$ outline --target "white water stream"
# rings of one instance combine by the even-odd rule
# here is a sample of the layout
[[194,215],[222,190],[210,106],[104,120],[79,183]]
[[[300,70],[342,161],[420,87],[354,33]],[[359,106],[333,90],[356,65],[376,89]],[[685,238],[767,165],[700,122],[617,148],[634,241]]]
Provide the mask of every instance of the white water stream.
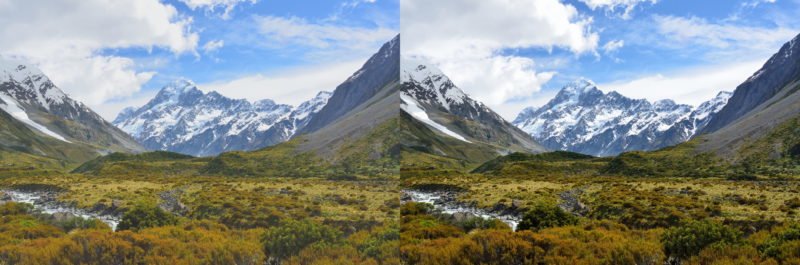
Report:
[[49,214],[60,213],[69,213],[87,219],[95,218],[109,225],[115,231],[120,219],[116,216],[93,213],[86,210],[72,207],[67,207],[54,203],[49,203],[44,199],[45,194],[41,192],[26,192],[15,190],[2,190],[2,192],[8,195],[13,202],[26,203],[33,205],[35,210],[42,211],[40,212]]
[[447,214],[462,213],[470,213],[476,216],[486,219],[494,218],[502,221],[510,226],[512,230],[516,231],[517,226],[521,220],[519,217],[512,215],[492,213],[484,209],[467,206],[463,204],[450,202],[451,203],[444,203],[449,200],[442,199],[446,196],[448,196],[447,192],[435,191],[407,190],[401,191],[411,199],[411,201],[423,203],[428,203],[433,205],[435,209]]

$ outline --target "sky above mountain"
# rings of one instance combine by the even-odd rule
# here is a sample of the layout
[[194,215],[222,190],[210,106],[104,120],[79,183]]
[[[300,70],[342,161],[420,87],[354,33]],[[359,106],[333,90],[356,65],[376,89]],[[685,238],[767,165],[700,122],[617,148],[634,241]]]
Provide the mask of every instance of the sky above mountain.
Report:
[[655,100],[668,98],[680,103],[695,105],[712,98],[721,90],[731,91],[759,68],[781,45],[800,33],[800,0],[548,0],[526,1],[496,0],[403,0],[401,4],[401,28],[404,56],[428,61],[438,66],[463,90],[496,110],[510,121],[525,107],[542,105],[552,98],[560,88],[569,82],[582,77],[594,80],[603,91],[615,90],[628,97]]
[[144,105],[161,87],[178,78],[193,79],[202,90],[215,90],[228,97],[255,100],[270,98],[280,103],[296,105],[313,97],[321,90],[331,91],[353,73],[383,44],[399,33],[399,0],[146,0],[124,1],[88,0],[59,0],[37,1],[12,0],[0,2],[0,40],[0,57],[29,63],[39,67],[70,96],[87,104],[108,120],[112,120],[123,107]]

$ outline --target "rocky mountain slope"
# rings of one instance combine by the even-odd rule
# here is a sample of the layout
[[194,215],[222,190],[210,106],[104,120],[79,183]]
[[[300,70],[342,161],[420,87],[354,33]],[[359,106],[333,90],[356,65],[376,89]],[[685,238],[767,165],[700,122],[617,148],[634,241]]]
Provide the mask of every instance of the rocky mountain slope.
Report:
[[286,141],[292,137],[300,129],[306,126],[312,118],[326,103],[332,93],[322,91],[314,98],[295,107],[283,104],[278,104],[269,99],[252,102],[242,99],[231,99],[214,92],[205,93],[199,90],[193,82],[186,80],[177,80],[161,89],[157,95],[145,105],[137,109],[130,108],[121,112],[113,123],[131,135],[149,150],[164,150],[199,156],[209,156],[232,150],[254,150]]
[[385,158],[390,147],[396,144],[397,135],[375,135],[376,129],[381,128],[389,133],[397,128],[396,120],[399,110],[398,86],[400,62],[400,39],[399,35],[383,45],[374,55],[372,55],[362,67],[336,88],[326,106],[321,109],[301,132],[307,134],[303,138],[303,143],[298,147],[302,151],[312,151],[329,160],[338,160],[356,150],[344,151],[342,149],[352,147],[355,142],[366,140],[374,142],[363,151],[370,152],[370,158]]
[[749,161],[755,164],[773,163],[775,167],[800,166],[800,129],[797,125],[800,120],[800,52],[800,34],[786,44],[765,63],[763,67],[735,89],[729,102],[709,124],[708,134],[700,137],[698,152],[713,152],[723,159],[735,162]]
[[422,150],[428,153],[473,162],[482,162],[500,155],[516,152],[538,153],[546,150],[528,135],[505,120],[482,103],[471,98],[461,90],[443,73],[433,66],[424,63],[404,59],[402,63],[401,84],[400,92],[402,115],[409,133],[406,145],[415,150]]
[[116,152],[140,152],[145,150],[128,135],[105,120],[82,103],[74,100],[64,93],[41,71],[30,65],[8,61],[0,61],[0,107],[7,121],[1,133],[7,136],[0,139],[0,148],[9,149],[71,162],[81,162],[105,153]]
[[382,92],[386,85],[396,80],[399,72],[399,62],[400,50],[399,52],[400,39],[399,34],[380,48],[378,52],[369,58],[362,67],[336,88],[334,92],[331,96],[327,105],[323,107],[315,117],[309,122],[307,126],[298,131],[301,134],[310,133],[318,130],[334,122],[338,119],[352,112],[357,107],[373,98]]
[[793,39],[783,45],[778,52],[771,57],[760,69],[744,82],[737,87],[733,95],[730,99],[730,104],[721,110],[718,115],[711,120],[706,128],[701,132],[706,133],[712,133],[734,122],[770,100],[783,91],[783,89],[791,83],[800,79],[800,34]]
[[684,142],[695,136],[726,103],[732,93],[722,91],[714,98],[696,107],[676,103],[670,100],[663,100],[652,102],[642,99],[630,99],[616,92],[603,93],[589,80],[578,80],[567,85],[551,100],[541,108],[527,108],[520,113],[513,123],[546,147],[555,150],[564,150],[599,156],[608,156],[635,150],[652,150]]

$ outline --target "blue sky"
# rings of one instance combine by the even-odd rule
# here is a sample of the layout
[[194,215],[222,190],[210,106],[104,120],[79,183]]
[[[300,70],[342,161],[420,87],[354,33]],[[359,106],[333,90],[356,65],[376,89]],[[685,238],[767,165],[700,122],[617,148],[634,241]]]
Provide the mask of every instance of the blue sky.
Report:
[[[0,22],[6,25],[0,32],[0,56],[33,64],[42,69],[60,87],[71,96],[86,103],[110,121],[123,107],[143,105],[162,87],[176,78],[190,78],[203,90],[216,90],[229,97],[255,100],[269,98],[281,103],[298,104],[322,90],[332,90],[352,73],[385,42],[399,33],[399,0],[157,0],[111,1],[94,0],[72,1],[55,0],[47,2],[14,0],[0,5]],[[18,10],[40,10],[32,15]]]
[[0,57],[29,62],[39,67],[69,95],[89,105],[107,119],[113,119],[123,107],[143,105],[165,84],[179,77],[194,80],[202,90],[215,90],[230,97],[254,100],[270,98],[282,103],[297,104],[323,90],[331,90],[352,73],[383,43],[403,31],[403,56],[418,57],[436,64],[467,92],[511,120],[523,107],[544,105],[565,83],[583,76],[596,82],[602,90],[616,90],[629,97],[655,99],[671,98],[681,103],[697,104],[714,96],[719,90],[733,90],[785,42],[800,32],[800,0],[436,0],[139,0],[135,1],[67,0],[29,1],[0,1],[0,40]]
[[[523,107],[543,105],[566,83],[581,77],[595,81],[603,91],[615,90],[630,97],[655,100],[669,98],[681,103],[696,105],[711,98],[721,90],[731,91],[760,67],[781,45],[800,33],[800,0],[709,0],[699,1],[677,0],[571,0],[510,1],[506,0],[482,1],[440,1],[433,7],[421,0],[403,0],[402,12],[404,47],[404,55],[426,59],[437,65],[468,93],[485,102],[508,119],[513,119]],[[436,21],[427,21],[432,25],[441,25],[441,31],[432,28],[420,34],[425,25],[406,22],[424,17],[441,17]],[[444,10],[462,8],[459,12],[427,11],[423,9]],[[459,21],[460,27],[449,25],[450,21]],[[474,11],[462,5],[477,6]],[[465,46],[458,43],[474,43]]]

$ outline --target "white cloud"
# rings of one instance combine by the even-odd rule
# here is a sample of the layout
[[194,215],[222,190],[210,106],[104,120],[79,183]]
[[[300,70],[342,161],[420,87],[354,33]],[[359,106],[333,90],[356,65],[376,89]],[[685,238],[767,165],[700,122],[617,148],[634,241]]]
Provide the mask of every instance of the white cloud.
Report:
[[752,0],[750,1],[746,1],[741,4],[742,7],[745,8],[754,8],[760,5],[761,4],[773,4],[777,1],[775,0]]
[[40,64],[41,69],[53,69],[49,71],[44,70],[45,74],[49,76],[58,86],[64,88],[73,97],[91,106],[99,104],[111,99],[128,97],[139,91],[140,87],[152,78],[155,72],[139,72],[134,69],[135,63],[129,58],[110,56],[93,56],[86,58],[75,58],[63,57],[67,60],[59,61],[45,61]]
[[228,97],[235,98],[244,98],[250,100],[271,99],[279,103],[296,105],[313,97],[320,91],[332,91],[363,65],[364,59],[340,63],[288,69],[268,74],[258,74],[240,77],[232,80],[198,84],[198,88],[205,91],[216,91]]
[[181,17],[174,7],[161,3],[157,0],[116,1],[92,0],[52,1],[44,4],[40,1],[22,1],[6,2],[0,6],[0,22],[3,26],[0,36],[0,55],[30,62],[38,66],[59,86],[73,97],[93,107],[111,99],[129,96],[139,91],[141,85],[149,80],[155,73],[137,70],[135,62],[127,57],[100,55],[103,49],[138,47],[151,49],[157,47],[167,49],[176,54],[195,53],[198,35],[190,30],[191,19]]
[[137,108],[142,106],[155,97],[158,91],[159,90],[143,90],[131,96],[121,99],[103,102],[103,103],[92,106],[92,109],[99,114],[108,121],[113,121],[117,116],[122,109],[129,107],[135,107]]
[[614,41],[610,41],[603,45],[602,49],[606,54],[612,53],[623,47],[624,47],[624,40],[612,40]]
[[372,52],[373,47],[389,40],[397,34],[397,30],[381,27],[371,28],[346,26],[329,23],[319,23],[311,22],[303,18],[293,17],[263,16],[265,17],[256,17],[256,22],[260,31],[266,38],[269,45],[279,45],[281,46],[292,45],[322,49],[337,49],[344,48],[349,50],[366,49]]
[[230,15],[233,10],[238,4],[250,2],[251,4],[255,4],[259,0],[179,0],[187,5],[190,9],[194,10],[199,8],[204,9],[210,14],[215,14],[217,10],[222,10],[222,14],[219,14],[222,19],[229,19]]
[[404,56],[433,63],[445,72],[459,86],[466,92],[495,109],[501,109],[508,100],[529,97],[537,91],[557,73],[546,71],[537,71],[534,60],[530,58],[503,54],[505,50],[521,48],[565,49],[577,54],[596,53],[599,35],[591,30],[591,18],[582,17],[574,7],[554,0],[519,1],[445,0],[430,1],[418,0],[406,0],[401,2],[401,30],[403,41],[401,48]]
[[649,75],[629,80],[623,80],[597,85],[603,91],[615,91],[632,98],[645,98],[649,100],[672,99],[680,103],[690,104],[695,106],[713,97],[720,91],[732,91],[762,66],[764,59],[725,64],[716,64],[684,69],[673,73]]
[[779,27],[769,27],[747,26],[730,23],[713,23],[701,18],[693,17],[659,16],[654,16],[655,30],[645,29],[656,36],[649,38],[650,43],[664,47],[688,51],[699,48],[708,49],[702,51],[704,56],[712,59],[727,58],[755,57],[762,58],[771,54],[784,43],[797,35],[798,29]]
[[453,60],[443,60],[438,65],[451,79],[468,93],[486,104],[494,107],[502,105],[507,101],[514,98],[527,97],[538,91],[542,85],[549,81],[557,73],[553,72],[536,72],[533,59],[514,56],[466,56]]
[[368,4],[372,4],[376,2],[376,0],[353,0],[349,1],[345,1],[340,5],[344,8],[355,8],[362,4],[363,3]]
[[203,50],[205,53],[209,53],[217,50],[223,47],[224,45],[224,40],[213,40],[206,42],[203,46]]
[[618,16],[623,19],[630,19],[632,11],[634,10],[637,5],[646,3],[655,4],[657,3],[657,0],[579,0],[588,6],[591,10],[601,9],[605,9],[609,15],[613,15]]

